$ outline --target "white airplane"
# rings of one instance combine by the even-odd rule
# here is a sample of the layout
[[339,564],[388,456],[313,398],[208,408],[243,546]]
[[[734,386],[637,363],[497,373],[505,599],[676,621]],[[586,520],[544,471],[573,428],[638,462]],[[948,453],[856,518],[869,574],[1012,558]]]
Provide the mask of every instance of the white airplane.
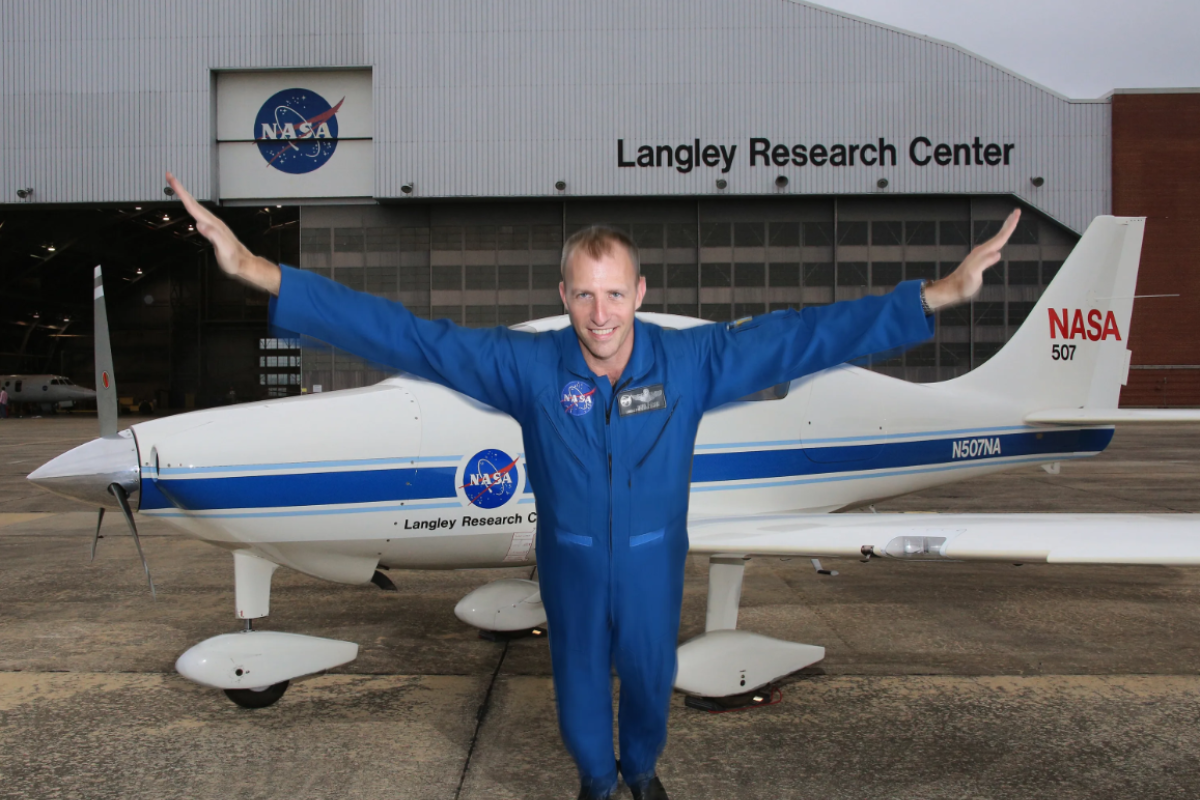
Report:
[[[1200,421],[1200,411],[1117,410],[1118,395],[1129,369],[1128,333],[1144,226],[1144,219],[1100,217],[1093,222],[1026,322],[996,356],[967,375],[937,384],[912,384],[845,364],[765,391],[707,414],[696,440],[689,515],[690,550],[711,556],[706,632],[680,646],[676,687],[695,696],[725,697],[747,693],[823,658],[824,649],[736,630],[744,561],[751,556],[821,557],[1114,564],[1200,564],[1200,518],[1180,514],[834,515],[829,512],[1027,464],[1047,465],[1095,455],[1108,446],[1115,422]],[[28,477],[51,491],[101,506],[120,507],[136,540],[132,508],[233,553],[236,613],[245,630],[202,641],[178,658],[177,670],[195,682],[222,689],[238,704],[259,708],[280,698],[291,679],[346,663],[357,656],[357,644],[288,633],[253,631],[251,621],[268,615],[272,573],[281,565],[340,584],[391,583],[377,570],[391,568],[458,569],[533,565],[537,506],[523,464],[522,437],[515,420],[439,385],[402,374],[370,387],[199,411],[143,422],[117,434],[111,388],[100,393],[104,435],[49,462]],[[504,579],[474,590],[454,609],[461,620],[490,631],[518,631],[546,623],[536,581]],[[642,319],[675,329],[707,323],[698,319],[642,313]],[[569,320],[559,316],[515,327],[526,332],[562,328]],[[111,369],[111,357],[98,347],[98,374]],[[97,326],[105,320],[97,267]]]
[[27,403],[36,404],[45,409],[62,404],[69,404],[77,401],[94,399],[97,395],[94,390],[75,385],[70,379],[64,376],[49,374],[10,374],[0,376],[0,385],[7,391],[10,404],[19,403]]

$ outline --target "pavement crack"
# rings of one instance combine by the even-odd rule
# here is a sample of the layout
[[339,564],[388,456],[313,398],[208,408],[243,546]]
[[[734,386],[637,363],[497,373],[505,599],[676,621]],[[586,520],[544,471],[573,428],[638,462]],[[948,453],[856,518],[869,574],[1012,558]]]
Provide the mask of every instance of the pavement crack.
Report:
[[[506,640],[499,658],[493,672],[483,699],[477,711],[475,728],[473,732],[458,784],[454,796],[454,800],[459,800],[482,727],[490,708],[492,695],[510,645],[510,641]],[[529,578],[533,579],[537,573],[536,565],[530,572]]]
[[493,691],[500,672],[508,651],[510,643],[505,641],[501,654],[494,669],[483,699],[477,711],[476,718],[476,724],[469,745],[466,757],[454,796],[455,800],[459,800],[483,724],[490,708]]

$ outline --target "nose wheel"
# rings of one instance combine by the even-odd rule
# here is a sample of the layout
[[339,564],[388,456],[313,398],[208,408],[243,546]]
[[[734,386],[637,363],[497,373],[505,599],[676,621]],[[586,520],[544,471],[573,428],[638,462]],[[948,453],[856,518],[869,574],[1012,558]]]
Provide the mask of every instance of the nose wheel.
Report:
[[225,689],[224,693],[231,701],[242,708],[253,709],[258,709],[271,706],[281,698],[289,687],[290,681],[286,680],[261,689]]

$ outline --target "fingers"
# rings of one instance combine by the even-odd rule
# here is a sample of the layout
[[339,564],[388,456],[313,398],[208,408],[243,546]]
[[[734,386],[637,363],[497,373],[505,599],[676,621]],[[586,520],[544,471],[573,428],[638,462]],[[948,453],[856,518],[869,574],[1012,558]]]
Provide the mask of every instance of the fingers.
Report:
[[212,222],[216,220],[215,216],[196,201],[190,193],[174,175],[169,170],[166,174],[166,179],[178,198],[182,201],[186,211],[198,222]]
[[984,248],[990,251],[994,251],[998,253],[1004,246],[1012,235],[1019,221],[1021,213],[1019,208],[1013,210],[1006,219],[998,233],[984,244]]

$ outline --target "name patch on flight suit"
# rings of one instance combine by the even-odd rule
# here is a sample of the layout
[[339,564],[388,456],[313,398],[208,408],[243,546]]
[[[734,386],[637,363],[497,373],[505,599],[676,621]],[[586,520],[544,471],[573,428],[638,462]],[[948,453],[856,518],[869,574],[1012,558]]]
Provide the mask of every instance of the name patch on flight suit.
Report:
[[636,388],[621,392],[618,396],[619,416],[633,415],[645,412],[665,409],[667,405],[662,383],[656,385]]

